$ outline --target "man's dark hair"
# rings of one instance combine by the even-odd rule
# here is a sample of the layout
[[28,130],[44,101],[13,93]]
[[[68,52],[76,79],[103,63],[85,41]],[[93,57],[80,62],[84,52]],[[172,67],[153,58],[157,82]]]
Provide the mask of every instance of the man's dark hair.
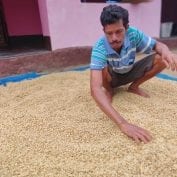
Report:
[[105,7],[104,7],[100,17],[100,20],[103,27],[106,27],[104,26],[109,25],[117,22],[121,19],[123,20],[123,24],[126,29],[129,22],[129,15],[127,10],[119,6],[115,5],[110,5]]

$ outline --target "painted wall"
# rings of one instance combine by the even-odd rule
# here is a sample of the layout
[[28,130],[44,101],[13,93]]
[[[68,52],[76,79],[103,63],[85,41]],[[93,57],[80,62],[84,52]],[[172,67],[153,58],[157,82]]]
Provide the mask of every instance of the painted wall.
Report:
[[38,4],[40,17],[41,20],[42,32],[44,36],[50,36],[49,28],[48,19],[48,14],[47,9],[46,0],[38,0]]
[[[46,0],[48,15],[50,33],[52,44],[52,49],[62,48],[66,47],[77,46],[83,46],[92,45],[97,39],[97,38],[103,34],[101,24],[100,26],[99,17],[103,7],[107,5],[106,3],[81,3],[80,0]],[[139,28],[148,34],[154,37],[159,37],[160,28],[161,0],[154,0],[151,2],[138,4],[120,3],[121,6],[127,8],[130,14],[130,24]]]
[[13,36],[28,35],[42,34],[42,31],[40,19],[38,5],[38,1],[36,0],[2,0],[3,5],[4,7],[4,11],[7,25],[9,36]]

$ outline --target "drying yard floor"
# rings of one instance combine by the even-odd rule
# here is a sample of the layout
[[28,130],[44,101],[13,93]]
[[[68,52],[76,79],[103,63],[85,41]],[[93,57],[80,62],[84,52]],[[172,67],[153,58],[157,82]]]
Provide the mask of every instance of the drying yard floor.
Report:
[[89,86],[89,70],[82,72],[67,72],[50,74],[33,80],[8,84],[7,87],[0,87],[0,177],[169,177],[177,177],[177,82],[168,81],[154,78],[141,86],[151,95],[150,99],[142,97],[126,92],[126,86],[117,89],[116,94],[113,100],[113,105],[125,119],[150,131],[153,139],[149,144],[137,144],[120,132],[119,128],[97,107],[90,95]]

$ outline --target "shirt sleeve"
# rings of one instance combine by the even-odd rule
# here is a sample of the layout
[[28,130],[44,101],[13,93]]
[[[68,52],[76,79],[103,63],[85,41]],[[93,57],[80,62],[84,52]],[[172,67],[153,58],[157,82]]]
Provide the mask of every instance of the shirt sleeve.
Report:
[[152,52],[153,49],[156,43],[156,40],[148,36],[141,31],[137,29],[136,30],[135,35],[136,51],[140,53],[150,54],[148,53]]
[[107,66],[106,52],[103,46],[101,46],[95,45],[92,49],[91,58],[90,69],[93,70],[101,70],[106,66]]

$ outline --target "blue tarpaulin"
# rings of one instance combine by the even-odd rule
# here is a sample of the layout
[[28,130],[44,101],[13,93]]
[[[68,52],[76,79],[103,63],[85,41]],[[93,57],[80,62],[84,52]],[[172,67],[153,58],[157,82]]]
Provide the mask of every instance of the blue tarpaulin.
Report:
[[[13,82],[19,82],[25,80],[30,80],[41,76],[45,74],[42,74],[34,72],[27,72],[29,73],[15,75],[2,78],[0,78],[0,85],[6,86],[8,84],[6,83]],[[168,80],[177,81],[177,77],[171,76],[167,74],[159,73],[160,74],[155,75],[159,78]],[[89,69],[89,65],[87,65],[85,66],[77,67],[70,70],[71,71],[83,71]]]
[[177,77],[171,76],[167,74],[160,73],[156,75],[157,77],[163,79],[168,80],[177,81]]
[[0,78],[0,85],[6,86],[8,84],[6,83],[13,82],[20,82],[20,81],[33,79],[41,76],[43,74],[41,74],[34,72],[27,72],[29,73],[15,75],[6,77]]

